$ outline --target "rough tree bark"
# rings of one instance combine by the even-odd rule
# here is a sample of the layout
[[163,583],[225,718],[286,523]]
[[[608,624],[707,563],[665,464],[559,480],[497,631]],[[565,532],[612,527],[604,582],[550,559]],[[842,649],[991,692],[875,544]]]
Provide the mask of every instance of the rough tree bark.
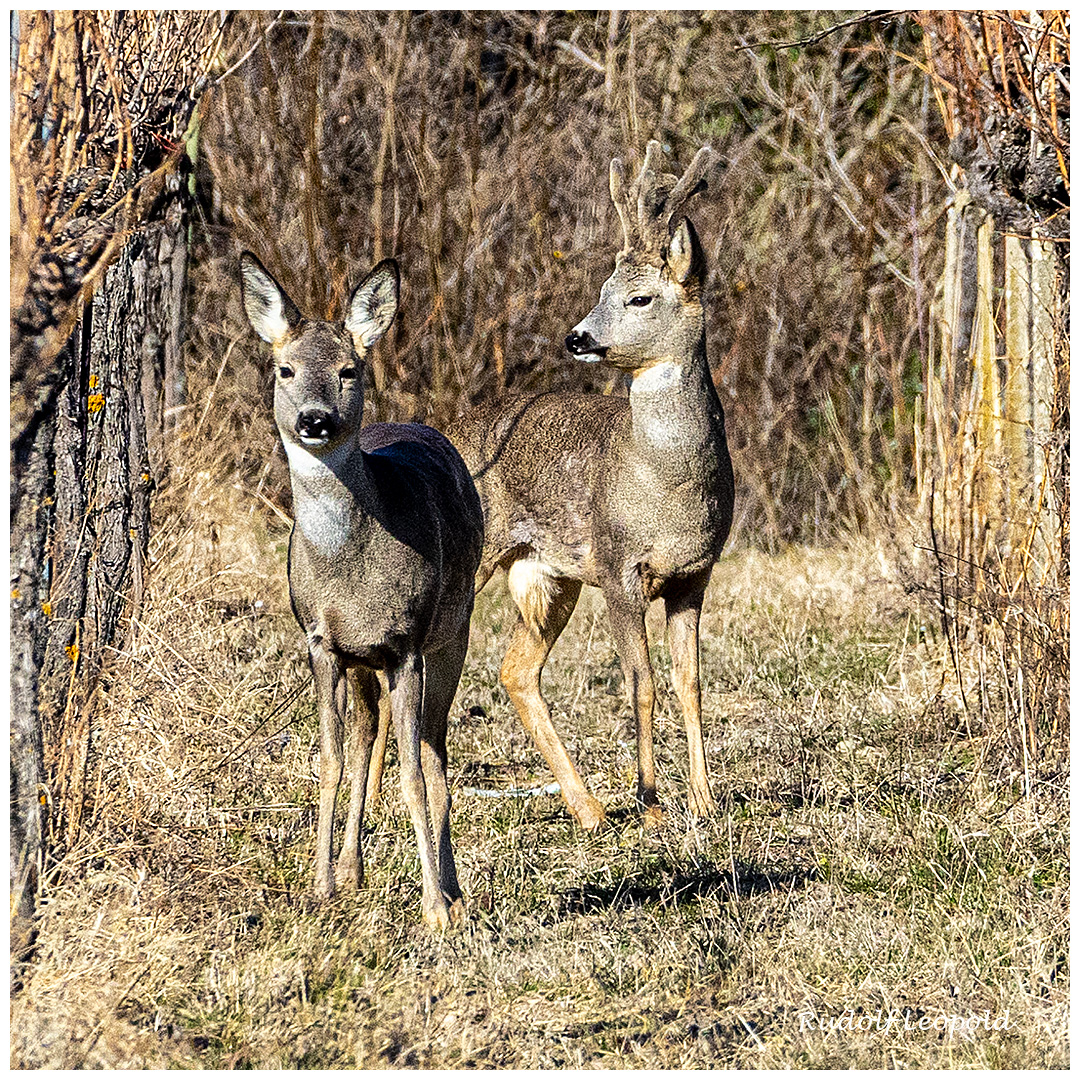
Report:
[[46,494],[50,487],[53,425],[49,411],[42,412],[12,450],[10,518],[11,535],[10,652],[11,676],[10,711],[10,882],[11,886],[10,943],[12,959],[24,957],[32,941],[32,917],[39,884],[43,849],[43,751],[38,709],[39,672],[44,651],[47,586],[44,570],[48,509]]
[[[78,831],[86,803],[86,769],[91,747],[95,692],[115,651],[124,645],[119,636],[124,616],[137,617],[144,588],[152,487],[167,457],[165,399],[174,405],[182,343],[188,214],[186,185],[171,177],[152,215],[130,239],[104,277],[59,358],[58,392],[39,406],[32,424],[13,449],[12,508],[12,627],[11,804],[12,958],[23,958],[32,942],[32,916],[47,842],[61,853]],[[149,442],[158,449],[158,461],[150,465]],[[165,376],[175,380],[166,397]]]

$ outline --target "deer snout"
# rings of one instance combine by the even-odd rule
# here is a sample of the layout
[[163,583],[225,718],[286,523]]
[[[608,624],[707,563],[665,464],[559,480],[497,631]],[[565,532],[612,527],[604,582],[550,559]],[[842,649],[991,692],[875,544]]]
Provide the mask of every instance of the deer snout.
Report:
[[309,445],[321,445],[333,438],[340,426],[340,416],[336,408],[331,411],[320,408],[311,407],[300,410],[294,425],[295,431],[302,443]]
[[599,344],[588,331],[580,332],[576,330],[572,330],[565,339],[566,349],[575,356],[590,356],[603,357],[607,349]]

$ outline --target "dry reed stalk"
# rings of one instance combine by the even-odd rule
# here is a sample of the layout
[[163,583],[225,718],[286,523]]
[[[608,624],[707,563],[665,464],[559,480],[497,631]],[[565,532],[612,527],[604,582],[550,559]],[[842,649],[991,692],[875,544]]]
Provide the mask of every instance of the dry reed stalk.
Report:
[[[1058,125],[1057,61],[1069,55],[1068,31],[1059,11],[1025,17],[1018,13],[921,15],[929,66],[947,93],[937,98],[949,134],[972,144],[963,151],[971,188],[1004,228],[1001,325],[994,319],[995,278],[990,216],[979,222],[976,238],[964,235],[972,209],[970,192],[958,191],[948,216],[942,304],[935,309],[939,344],[929,359],[923,427],[917,456],[923,476],[917,483],[930,524],[942,619],[951,623],[948,639],[956,678],[968,681],[974,703],[985,716],[990,695],[1002,693],[1007,719],[997,735],[1012,748],[1029,794],[1034,771],[1055,759],[1061,748],[1063,693],[1068,684],[1068,608],[1062,586],[1068,579],[1068,504],[1056,494],[1067,486],[1068,462],[1058,449],[1068,430],[1060,389],[1068,338],[1060,317],[1068,294],[1056,277],[1055,220],[1060,216],[1040,148],[1052,146],[1061,183],[1068,190],[1068,164]],[[1010,124],[1025,132],[1028,206],[1000,185],[988,190],[985,180],[986,155],[1009,152]],[[964,653],[975,665],[963,675]],[[938,495],[926,506],[928,491]]]

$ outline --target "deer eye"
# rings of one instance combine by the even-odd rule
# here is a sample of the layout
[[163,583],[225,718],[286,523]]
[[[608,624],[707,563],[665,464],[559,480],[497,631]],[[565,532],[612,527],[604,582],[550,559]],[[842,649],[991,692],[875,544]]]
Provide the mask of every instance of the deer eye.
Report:
[[653,297],[646,295],[633,297],[628,301],[628,305],[639,308],[643,308],[651,304]]
[[291,379],[294,375],[294,370],[287,365],[281,365],[278,370],[278,374],[281,379]]
[[357,374],[356,367],[351,365],[341,370],[340,377],[343,380],[352,380],[356,378]]

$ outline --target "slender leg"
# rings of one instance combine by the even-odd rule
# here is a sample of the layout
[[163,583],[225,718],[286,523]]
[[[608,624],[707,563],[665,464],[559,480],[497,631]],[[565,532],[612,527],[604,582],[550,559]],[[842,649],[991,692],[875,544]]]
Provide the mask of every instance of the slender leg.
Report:
[[691,813],[697,816],[706,816],[715,812],[715,804],[710,787],[703,743],[699,667],[699,622],[707,577],[705,583],[677,597],[665,598],[667,625],[672,662],[672,681],[681,706],[687,733],[689,756],[689,781],[688,802]]
[[424,921],[431,927],[446,928],[451,924],[449,908],[440,888],[435,850],[427,806],[427,794],[421,762],[421,717],[423,698],[423,660],[418,652],[406,657],[397,669],[390,672],[392,710],[399,752],[402,789],[417,839],[422,876],[422,905]]
[[368,773],[366,799],[366,804],[373,807],[380,801],[386,750],[391,717],[390,696],[386,694],[378,697],[378,724]]
[[363,879],[363,861],[360,843],[373,746],[376,742],[376,729],[381,719],[378,678],[374,670],[358,667],[352,669],[352,678],[355,716],[350,742],[351,794],[344,836],[336,870],[337,885],[343,889],[355,890]]
[[447,779],[447,731],[449,710],[457,689],[468,645],[468,622],[460,638],[439,652],[425,655],[423,719],[421,734],[421,762],[437,849],[440,889],[448,903],[451,922],[459,923],[464,920],[464,905],[457,877],[450,832],[450,815],[451,801]]
[[647,826],[662,822],[662,812],[656,790],[653,744],[653,718],[655,699],[654,682],[648,647],[644,616],[644,605],[635,605],[618,586],[604,588],[613,633],[620,658],[636,726],[638,765],[637,800],[644,813]]
[[604,808],[586,789],[575,766],[569,757],[552,723],[550,711],[540,689],[541,672],[552,647],[572,614],[580,593],[581,583],[568,579],[552,579],[550,599],[543,611],[535,610],[539,626],[531,626],[519,615],[501,669],[501,678],[529,735],[550,766],[561,787],[563,797],[573,816],[585,830],[595,830],[604,820]]
[[[389,694],[380,699],[379,725],[369,773],[366,802],[368,806],[376,806],[381,796],[381,790],[385,761],[386,746],[390,724],[390,709]],[[494,573],[496,563],[489,561],[481,564],[476,574],[474,584],[474,596],[480,592]]]
[[335,657],[322,646],[321,640],[313,637],[309,639],[309,651],[317,698],[320,733],[320,791],[314,890],[317,897],[328,898],[334,891],[334,879],[331,866],[335,805],[343,767],[343,729],[342,718],[344,714],[346,681],[340,665]]

